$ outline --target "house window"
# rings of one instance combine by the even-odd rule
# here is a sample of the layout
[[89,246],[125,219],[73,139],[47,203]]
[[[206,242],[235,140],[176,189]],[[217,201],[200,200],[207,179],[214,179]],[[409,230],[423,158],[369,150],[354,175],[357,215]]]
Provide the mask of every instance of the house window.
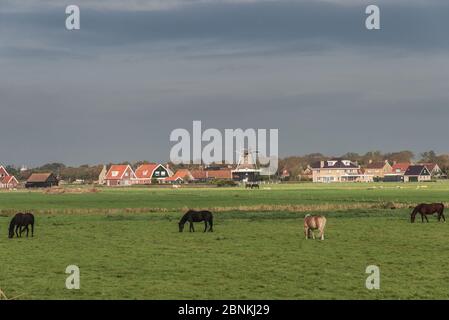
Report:
[[162,171],[161,174],[161,176],[165,176],[165,171]]
[[117,177],[119,173],[118,171],[112,171],[112,175],[113,177]]
[[144,170],[143,172],[143,176],[147,176],[149,172],[148,170]]
[[159,170],[158,172],[157,170],[155,173],[155,176],[159,176],[160,174]]

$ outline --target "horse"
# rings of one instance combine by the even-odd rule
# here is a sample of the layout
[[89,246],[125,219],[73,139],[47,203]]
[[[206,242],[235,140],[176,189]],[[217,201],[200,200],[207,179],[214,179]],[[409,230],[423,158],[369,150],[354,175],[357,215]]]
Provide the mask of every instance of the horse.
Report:
[[439,214],[438,215],[438,221],[441,221],[441,218],[443,218],[444,222],[446,221],[443,213],[444,211],[444,204],[442,203],[436,203],[428,204],[422,203],[417,206],[414,209],[411,214],[411,223],[414,223],[417,212],[421,214],[422,222],[423,224],[425,218],[428,223],[429,221],[426,215],[431,215],[435,213]]
[[35,221],[33,214],[29,213],[17,213],[12,219],[9,226],[9,238],[13,238],[15,233],[17,237],[21,237],[24,230],[28,231],[27,232],[27,238],[29,235],[29,225],[31,225],[31,229],[32,237],[34,236],[34,219]]
[[246,185],[245,183],[245,188],[248,189],[248,188],[253,189],[255,188],[258,189],[260,188],[259,184],[255,183],[247,183]]
[[187,221],[190,223],[190,229],[189,227],[190,232],[195,232],[193,224],[193,222],[199,222],[203,221],[205,222],[205,226],[204,233],[205,231],[206,233],[208,224],[209,224],[209,232],[213,232],[213,216],[211,212],[209,211],[200,211],[188,210],[183,216],[179,222],[179,232],[183,232],[183,230],[184,226]]
[[324,229],[327,221],[325,217],[323,216],[312,216],[309,214],[307,214],[304,219],[304,233],[307,240],[310,236],[310,232],[312,235],[313,239],[315,239],[314,230],[318,229],[320,233],[320,239],[324,241]]

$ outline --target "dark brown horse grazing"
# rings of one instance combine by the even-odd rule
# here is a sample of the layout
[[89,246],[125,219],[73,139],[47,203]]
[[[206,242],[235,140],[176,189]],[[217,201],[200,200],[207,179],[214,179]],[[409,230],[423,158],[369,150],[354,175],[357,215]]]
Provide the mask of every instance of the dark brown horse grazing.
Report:
[[207,230],[207,226],[209,223],[209,232],[213,232],[213,216],[211,212],[209,211],[199,211],[189,210],[184,215],[179,222],[179,232],[182,232],[185,224],[188,221],[190,224],[190,229],[189,227],[190,232],[195,231],[194,229],[193,222],[199,222],[204,221],[205,223],[205,227],[204,232],[208,231]]
[[427,216],[436,213],[438,214],[438,221],[441,221],[441,218],[443,218],[444,222],[446,221],[443,213],[444,211],[444,204],[440,203],[436,203],[428,204],[422,203],[415,207],[412,213],[411,214],[411,222],[412,224],[415,220],[416,214],[419,213],[421,214],[422,222],[424,222],[424,217],[428,223],[429,222]]
[[9,226],[9,238],[13,238],[15,233],[17,237],[21,237],[22,234],[25,229],[27,232],[27,238],[29,234],[29,225],[31,225],[32,238],[34,235],[34,218],[33,214],[29,213],[17,213],[12,219]]

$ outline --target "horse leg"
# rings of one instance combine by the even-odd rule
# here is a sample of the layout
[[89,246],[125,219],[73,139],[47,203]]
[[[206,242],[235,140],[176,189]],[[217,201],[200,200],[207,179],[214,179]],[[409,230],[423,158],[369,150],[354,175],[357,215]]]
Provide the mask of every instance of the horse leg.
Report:
[[425,218],[428,224],[429,221],[426,215],[424,215]]
[[207,220],[205,220],[205,225],[204,232],[208,231],[207,230]]
[[27,231],[26,236],[28,239],[29,235],[29,226],[28,225],[25,227],[26,233]]
[[424,221],[424,216],[421,212],[422,224]]
[[209,232],[213,232],[213,221],[212,218],[209,222]]
[[31,224],[32,237],[34,237],[34,223]]
[[320,229],[320,239],[323,240],[324,240],[324,229]]
[[309,237],[309,231],[307,227],[304,227],[304,231],[305,239],[307,240]]
[[15,232],[17,237],[19,237],[21,236],[21,233],[20,236],[19,235],[19,227],[20,229],[19,225],[16,225]]

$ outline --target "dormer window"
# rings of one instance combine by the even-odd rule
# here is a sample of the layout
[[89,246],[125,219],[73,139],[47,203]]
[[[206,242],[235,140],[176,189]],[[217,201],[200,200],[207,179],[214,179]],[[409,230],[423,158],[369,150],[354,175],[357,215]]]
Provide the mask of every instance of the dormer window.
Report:
[[120,174],[119,173],[118,171],[112,171],[112,177],[116,177]]

